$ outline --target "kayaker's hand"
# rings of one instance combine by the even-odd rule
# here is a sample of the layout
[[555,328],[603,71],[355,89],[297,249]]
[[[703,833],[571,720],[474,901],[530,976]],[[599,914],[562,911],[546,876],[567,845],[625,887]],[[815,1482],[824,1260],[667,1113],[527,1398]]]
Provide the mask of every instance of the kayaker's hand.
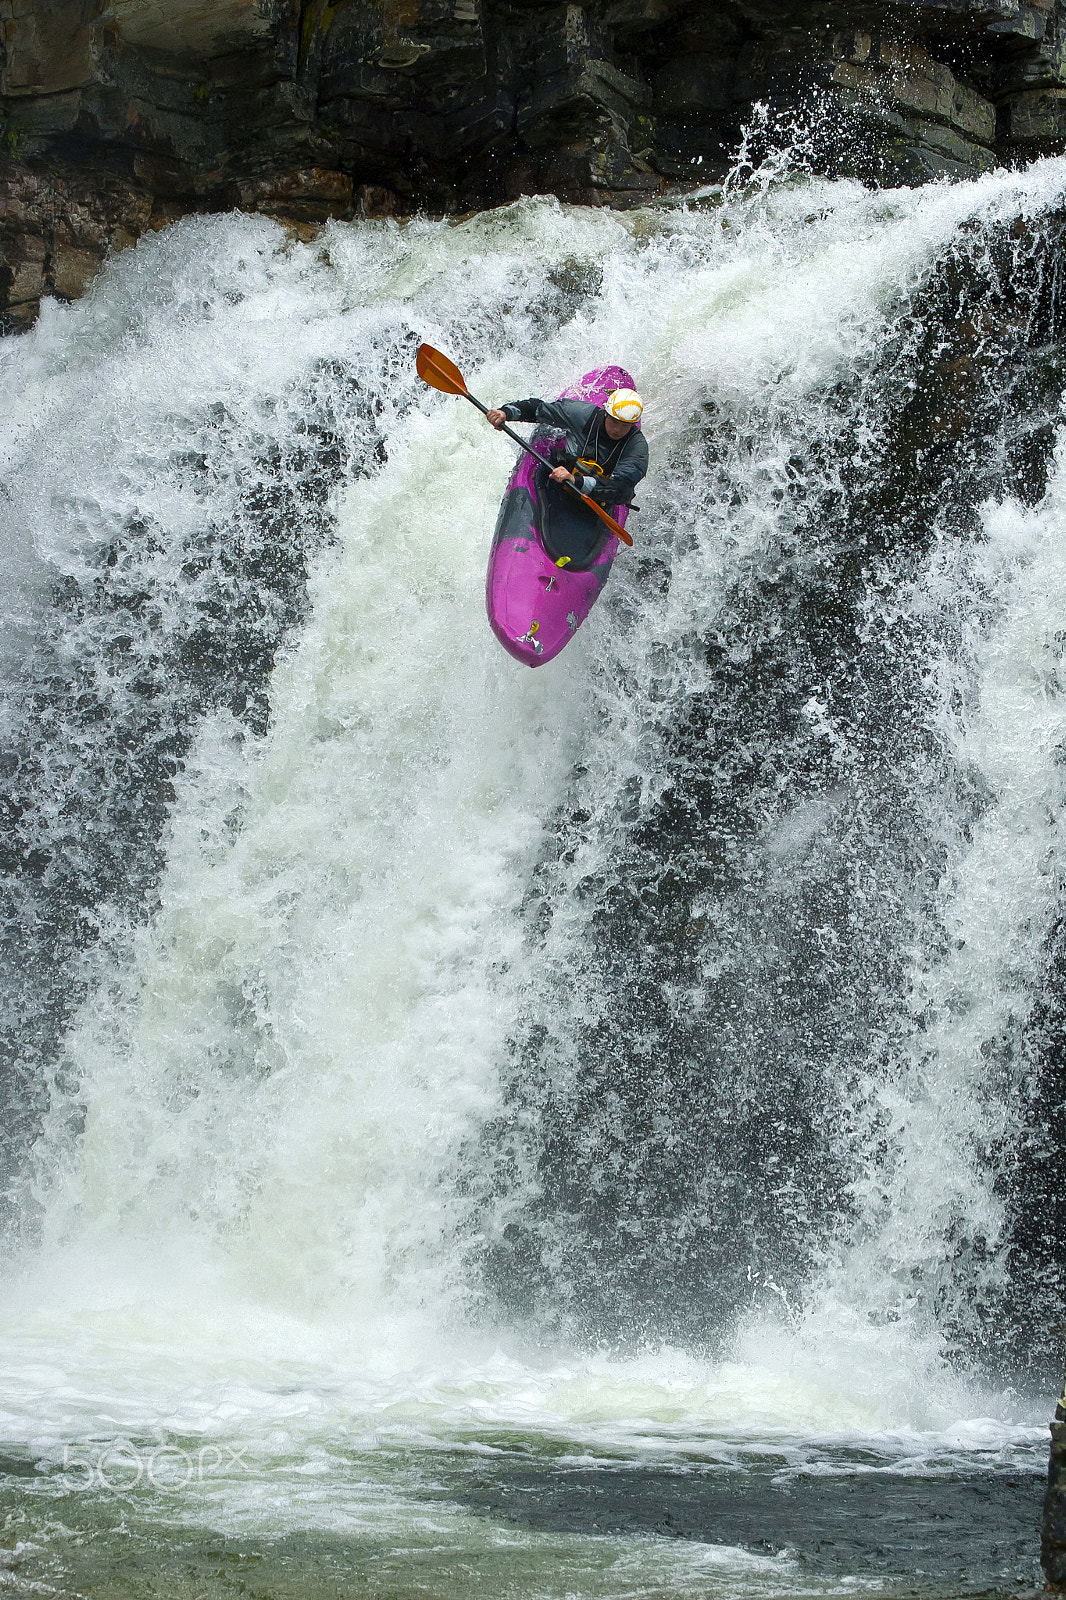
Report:
[[565,467],[560,465],[553,470],[550,474],[550,481],[558,483],[574,483],[574,474]]
[[494,408],[486,411],[486,419],[495,429],[499,430],[503,428],[507,419],[502,409]]

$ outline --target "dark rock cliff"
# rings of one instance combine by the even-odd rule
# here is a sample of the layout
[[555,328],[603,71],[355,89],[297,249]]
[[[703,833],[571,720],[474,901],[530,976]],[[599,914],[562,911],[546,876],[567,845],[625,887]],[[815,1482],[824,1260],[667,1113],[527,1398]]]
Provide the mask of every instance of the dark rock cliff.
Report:
[[1041,1563],[1047,1582],[1048,1592],[1061,1593],[1066,1589],[1066,1388],[1064,1392],[1056,1406],[1051,1428],[1052,1440],[1049,1455],[1048,1484],[1044,1503],[1041,1536]]
[[186,211],[241,208],[266,212],[306,229],[332,216],[475,208],[536,191],[591,204],[630,205],[664,189],[718,178],[756,104],[770,117],[822,101],[828,135],[815,142],[814,164],[874,181],[915,182],[1059,150],[1066,144],[1066,7],[1058,0],[922,0],[891,6],[828,0],[814,5],[775,0],[605,0],[565,5],[530,0],[70,0],[0,0],[0,311],[10,328],[31,322],[42,294],[75,297],[108,253]]

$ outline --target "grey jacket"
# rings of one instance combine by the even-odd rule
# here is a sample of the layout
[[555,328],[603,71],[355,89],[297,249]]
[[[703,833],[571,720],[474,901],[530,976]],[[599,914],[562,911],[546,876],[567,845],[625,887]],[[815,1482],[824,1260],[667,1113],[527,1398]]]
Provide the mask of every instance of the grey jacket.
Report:
[[[576,473],[577,487],[601,504],[630,504],[637,484],[647,473],[649,455],[647,443],[639,429],[632,429],[623,440],[610,440],[604,425],[605,416],[601,407],[579,400],[546,401],[537,397],[508,403],[501,408],[509,421],[535,422],[558,428],[566,433],[570,459],[567,463]],[[579,457],[596,460],[605,470],[604,476],[582,475],[573,463]]]

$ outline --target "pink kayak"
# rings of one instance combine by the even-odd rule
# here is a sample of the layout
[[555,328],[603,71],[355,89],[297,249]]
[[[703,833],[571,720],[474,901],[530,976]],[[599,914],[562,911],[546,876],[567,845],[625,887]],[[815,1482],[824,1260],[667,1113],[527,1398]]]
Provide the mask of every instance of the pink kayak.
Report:
[[[607,579],[620,542],[590,510],[565,489],[548,482],[548,470],[524,451],[504,491],[487,572],[486,601],[490,625],[507,652],[533,668],[558,655],[590,612]],[[592,370],[558,397],[602,404],[614,389],[635,387],[631,375],[617,365]],[[540,453],[559,463],[566,449],[566,437],[552,428],[538,428],[529,440]],[[605,508],[624,527],[629,507],[618,505]]]

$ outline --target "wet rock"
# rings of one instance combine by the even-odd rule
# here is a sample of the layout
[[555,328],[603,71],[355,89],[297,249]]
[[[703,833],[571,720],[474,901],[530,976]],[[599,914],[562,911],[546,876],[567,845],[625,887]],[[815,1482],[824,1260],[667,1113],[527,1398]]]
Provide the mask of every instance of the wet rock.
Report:
[[1060,145],[1066,138],[1066,88],[1049,88],[1017,95],[1010,109],[1009,137],[1011,142],[1023,150],[1027,146],[1039,149],[1049,144]]
[[551,191],[572,202],[625,207],[675,186],[720,178],[756,103],[790,114],[820,97],[830,135],[812,159],[825,170],[890,184],[978,174],[996,163],[1066,149],[1066,0],[923,0],[901,11],[834,0],[801,7],[796,0],[596,0],[570,5],[523,0],[326,0],[107,0],[0,0],[0,247],[0,313],[11,327],[25,323],[42,293],[76,294],[110,250],[187,211],[242,207],[309,229],[330,217],[464,209],[503,202],[527,191]]
[[38,301],[43,293],[45,286],[44,272],[46,253],[43,241],[34,235],[28,234],[20,238],[9,253],[6,270],[8,275],[3,289],[10,307],[19,306]]
[[935,124],[945,124],[972,140],[990,149],[995,142],[996,114],[994,105],[957,80],[947,66],[933,59],[927,50],[890,37],[873,40],[859,33],[840,50],[841,59],[834,68],[833,81],[844,88],[865,92],[875,103],[879,101],[906,114],[912,113]]
[[1049,1591],[1066,1593],[1066,1391],[1055,1408],[1054,1419],[1050,1425],[1051,1443],[1049,1456],[1048,1485],[1045,1497],[1041,1531],[1041,1562]]
[[96,252],[79,249],[73,246],[61,244],[56,247],[52,257],[52,287],[59,298],[71,299],[79,297],[99,270],[102,263],[102,255]]
[[293,221],[322,223],[332,217],[350,217],[353,212],[353,181],[345,172],[318,167],[311,167],[292,172],[245,180],[236,186],[235,204],[241,209],[255,211]]
[[153,222],[153,197],[144,188],[80,170],[34,169],[12,159],[0,160],[0,325],[16,329],[33,321],[44,293],[70,299],[82,293],[109,254],[131,247]]

